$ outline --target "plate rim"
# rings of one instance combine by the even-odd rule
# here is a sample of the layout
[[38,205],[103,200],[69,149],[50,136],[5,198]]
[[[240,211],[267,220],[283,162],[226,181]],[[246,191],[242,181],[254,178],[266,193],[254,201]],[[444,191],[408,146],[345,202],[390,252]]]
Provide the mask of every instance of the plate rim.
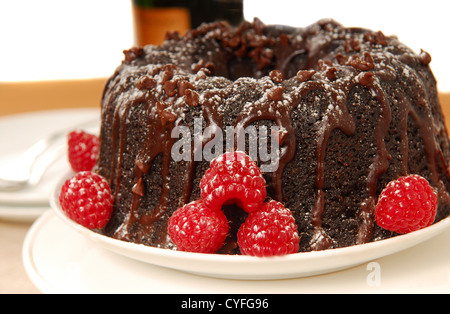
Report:
[[21,251],[22,255],[22,263],[24,267],[25,271],[29,278],[39,291],[43,292],[41,293],[52,294],[59,293],[60,291],[49,283],[49,281],[44,278],[36,265],[34,261],[33,251],[34,245],[37,235],[41,229],[44,224],[49,221],[52,216],[56,216],[53,210],[48,210],[43,213],[36,219],[28,230],[23,242]]

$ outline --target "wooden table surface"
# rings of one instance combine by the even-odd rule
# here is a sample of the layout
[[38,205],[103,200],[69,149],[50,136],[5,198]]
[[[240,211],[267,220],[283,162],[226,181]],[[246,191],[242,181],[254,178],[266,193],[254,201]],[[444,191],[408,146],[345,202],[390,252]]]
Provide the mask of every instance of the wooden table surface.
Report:
[[[96,79],[69,81],[29,82],[13,83],[0,83],[0,117],[21,113],[53,109],[72,108],[98,108],[106,79],[100,78]],[[9,221],[5,219],[0,219],[0,294],[30,294],[39,293],[27,276],[22,261],[22,247],[23,241],[32,222],[25,222]],[[440,95],[445,117],[450,117],[450,93]],[[448,118],[446,125],[450,125]]]
[[[0,117],[2,118],[11,115],[29,112],[55,109],[72,108],[99,108],[100,104],[100,100],[106,79],[97,79],[66,81],[26,82],[14,83],[4,83],[0,82]],[[22,245],[25,237],[33,221],[13,221],[0,218],[0,294],[36,294],[40,293],[30,280],[25,271],[22,260]],[[0,136],[7,136],[4,134],[0,134]]]

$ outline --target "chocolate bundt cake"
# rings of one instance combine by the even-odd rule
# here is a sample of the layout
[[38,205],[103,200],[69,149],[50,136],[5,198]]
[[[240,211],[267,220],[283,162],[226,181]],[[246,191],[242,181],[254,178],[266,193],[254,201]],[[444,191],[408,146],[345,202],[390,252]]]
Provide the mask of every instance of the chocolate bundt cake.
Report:
[[[267,186],[267,198],[279,201],[292,211],[300,237],[300,252],[349,246],[392,237],[397,235],[378,226],[373,216],[378,196],[389,182],[407,174],[418,174],[427,179],[438,193],[437,222],[450,214],[449,140],[437,93],[436,82],[429,67],[430,55],[423,50],[417,55],[395,37],[389,37],[380,32],[357,28],[346,28],[331,20],[323,20],[305,28],[265,25],[256,19],[235,29],[222,22],[203,25],[182,37],[171,32],[162,45],[131,49],[124,52],[125,59],[107,82],[102,100],[100,150],[96,171],[109,181],[114,197],[113,216],[104,230],[106,235],[119,239],[164,248],[175,248],[167,231],[169,218],[177,208],[200,197],[199,182],[210,164],[205,149],[215,142],[217,152],[209,150],[212,155],[237,148],[238,140],[232,148],[227,140],[235,136],[217,136],[219,131],[232,130],[236,135],[243,130],[268,130],[268,147],[274,137],[278,149],[267,150],[276,157],[275,167],[269,168],[275,159],[262,158],[261,150],[251,157],[261,166]],[[239,253],[232,235],[245,218],[246,213],[236,205],[228,205],[223,208],[230,223],[230,238],[223,252]],[[250,154],[250,147],[258,141],[258,135],[247,131],[241,148]]]

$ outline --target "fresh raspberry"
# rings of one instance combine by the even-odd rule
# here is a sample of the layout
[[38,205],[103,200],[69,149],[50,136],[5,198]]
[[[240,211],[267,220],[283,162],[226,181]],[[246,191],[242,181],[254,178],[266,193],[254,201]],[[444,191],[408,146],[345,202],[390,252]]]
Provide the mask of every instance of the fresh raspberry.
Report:
[[216,158],[211,162],[210,167],[206,172],[200,182],[201,196],[206,206],[213,208],[220,209],[222,205],[233,204],[237,205],[247,212],[252,212],[258,210],[262,205],[266,196],[266,183],[259,168],[251,158],[243,152],[228,152]]
[[409,175],[390,182],[381,193],[375,211],[375,218],[378,225],[385,229],[399,233],[406,233],[426,227],[433,223],[436,213],[438,203],[437,196],[435,192],[426,179],[418,175]]
[[69,162],[72,168],[75,172],[84,171],[91,171],[95,165],[99,149],[99,140],[98,136],[91,134],[85,132],[81,130],[73,130],[68,135],[68,156]]
[[228,221],[224,213],[219,209],[211,209],[205,206],[201,200],[197,200],[183,206],[175,211],[173,215],[170,217],[168,230],[172,240],[179,250],[183,251],[203,253],[216,253],[224,243],[229,229]]
[[246,220],[241,226],[238,232],[238,242],[242,254],[262,257],[267,256],[275,256],[296,253],[299,249],[299,237],[296,223],[290,210],[285,208],[281,203],[271,200],[263,205],[263,207],[258,211],[250,213]]
[[111,217],[113,200],[112,194],[109,185],[105,179],[99,175],[89,171],[83,171],[78,173],[70,179],[66,180],[61,189],[59,197],[60,204],[62,209],[71,219],[89,229],[99,229],[104,227]]

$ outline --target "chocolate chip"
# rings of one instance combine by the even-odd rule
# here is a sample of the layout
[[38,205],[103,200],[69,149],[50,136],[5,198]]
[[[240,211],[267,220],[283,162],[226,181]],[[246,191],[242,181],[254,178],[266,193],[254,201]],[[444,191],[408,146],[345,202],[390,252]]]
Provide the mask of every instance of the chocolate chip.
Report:
[[239,45],[241,41],[240,38],[240,36],[236,36],[232,37],[232,38],[228,40],[228,43],[227,41],[229,47],[233,48],[237,48]]
[[372,84],[373,80],[373,78],[374,74],[371,72],[361,72],[356,78],[359,83],[363,86],[368,87]]
[[161,115],[161,120],[162,126],[164,126],[168,123],[166,122],[172,122],[176,120],[176,115],[171,112],[167,110],[164,110]]
[[171,97],[175,95],[177,92],[177,81],[171,81],[171,80],[164,83],[164,89],[167,95],[167,96]]
[[278,101],[282,99],[283,92],[285,88],[282,86],[276,86],[272,88],[268,91],[268,95],[267,93],[269,99],[274,101]]
[[122,62],[126,63],[130,63],[134,60],[142,55],[144,51],[143,48],[139,47],[133,47],[133,48],[126,50],[123,51],[123,52],[125,56],[125,60]]
[[361,59],[360,56],[354,55],[348,60],[347,65],[353,66],[354,68],[359,70],[362,71],[367,71],[373,69],[374,65],[374,62],[372,57],[370,53],[366,52],[364,54],[364,59]]
[[357,40],[353,39],[347,39],[344,44],[344,48],[347,53],[351,52],[352,51],[360,51],[361,49],[361,42]]
[[166,40],[180,40],[182,37],[182,35],[177,31],[167,31],[165,37]]
[[176,117],[177,116],[165,107],[169,107],[168,106],[166,103],[159,101],[156,104],[157,110],[160,117],[162,127],[163,126],[164,126],[168,123],[166,122],[171,122],[175,121]]
[[388,45],[387,44],[387,40],[384,34],[380,31],[379,30],[376,34],[375,39],[377,44],[384,46]]
[[185,90],[186,102],[189,106],[193,106],[195,107],[199,105],[199,98],[200,98],[198,93],[190,89]]
[[195,88],[191,83],[185,80],[180,80],[177,82],[178,96],[184,96],[187,89],[189,89],[194,90]]
[[301,82],[305,82],[311,79],[311,77],[317,72],[314,70],[301,70],[297,72],[297,79]]
[[140,90],[144,90],[144,89],[148,90],[154,88],[156,85],[156,80],[153,79],[148,76],[144,76],[139,79],[140,80],[136,83],[136,87]]
[[282,83],[283,81],[283,77],[282,73],[278,70],[274,70],[270,72],[269,75],[272,81],[279,83]]
[[165,71],[164,71],[162,76],[161,83],[161,84],[165,84],[167,81],[171,80],[174,75],[174,72],[171,70],[167,70]]
[[431,55],[427,52],[421,49],[421,52],[419,56],[420,62],[425,65],[428,65],[431,61]]
[[343,65],[347,64],[347,63],[349,59],[348,57],[343,55],[339,53],[336,56],[336,58],[339,64]]

